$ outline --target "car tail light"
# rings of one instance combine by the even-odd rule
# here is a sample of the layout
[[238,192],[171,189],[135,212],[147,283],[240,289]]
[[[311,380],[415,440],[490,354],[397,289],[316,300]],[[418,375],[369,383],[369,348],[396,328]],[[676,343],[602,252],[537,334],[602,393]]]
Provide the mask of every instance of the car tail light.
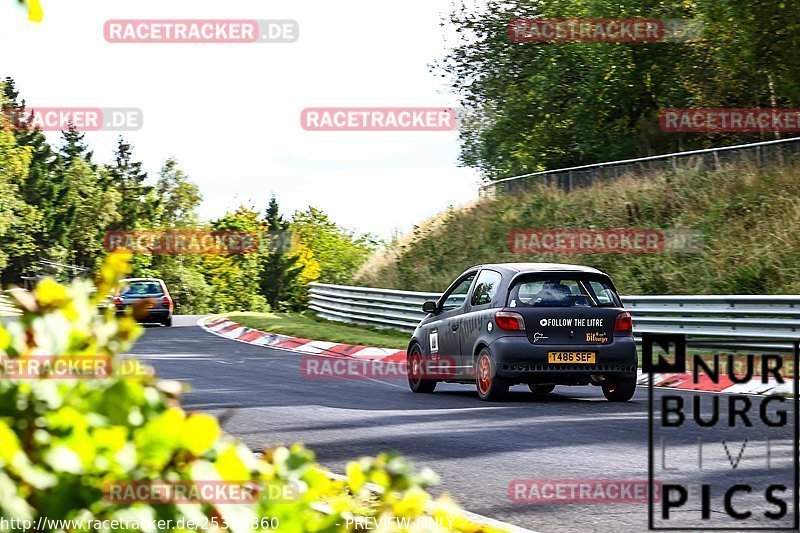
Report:
[[510,331],[525,331],[525,325],[524,318],[519,313],[511,312],[501,312],[503,311],[495,313],[495,322],[500,329]]
[[113,299],[114,306],[121,307],[123,306],[123,301],[121,297],[117,296],[116,295]]
[[614,334],[622,336],[631,335],[632,333],[632,318],[629,312],[626,311],[618,314],[615,320],[614,329]]
[[168,308],[170,308],[172,304],[172,303],[169,297],[165,296],[164,296],[162,300],[163,305]]

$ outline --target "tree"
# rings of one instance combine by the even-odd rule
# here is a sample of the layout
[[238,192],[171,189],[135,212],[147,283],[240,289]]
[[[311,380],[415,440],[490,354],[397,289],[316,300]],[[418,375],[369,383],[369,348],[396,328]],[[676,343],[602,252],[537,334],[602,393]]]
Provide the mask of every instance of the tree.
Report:
[[[260,291],[261,269],[261,257],[257,250],[252,250],[247,253],[221,253],[204,255],[202,268],[207,280],[215,287],[213,305],[216,312],[228,311],[232,309],[247,311],[264,311],[269,309],[267,301]],[[264,225],[256,211],[246,206],[241,206],[233,213],[226,213],[223,217],[212,222],[211,227],[214,231],[260,234],[264,231]]]
[[[318,281],[323,283],[346,284],[350,282],[357,270],[378,246],[376,239],[370,235],[358,236],[334,223],[322,210],[309,206],[305,211],[296,211],[290,225],[293,246],[292,253],[303,257],[308,269],[318,270],[319,274],[317,278],[310,278],[307,273],[299,275],[307,281]],[[305,302],[301,301],[295,305],[301,305]],[[314,267],[315,262],[318,267]]]
[[264,216],[267,232],[264,236],[264,245],[261,250],[261,291],[273,309],[278,309],[283,306],[289,296],[289,290],[295,283],[303,268],[298,262],[298,256],[289,253],[291,238],[288,232],[289,224],[280,214],[279,205],[276,198],[272,194]]
[[141,163],[134,160],[131,145],[119,137],[113,164],[96,166],[84,135],[73,126],[62,132],[61,145],[55,150],[29,117],[11,78],[0,84],[0,105],[15,109],[19,114],[12,128],[7,114],[0,114],[0,282],[19,282],[22,273],[38,274],[33,266],[39,258],[96,269],[104,253],[105,237],[109,230],[192,231],[226,231],[258,234],[260,247],[251,253],[154,255],[138,252],[132,259],[133,275],[163,277],[180,303],[182,312],[196,312],[301,308],[305,307],[308,282],[318,280],[345,284],[376,244],[370,236],[356,236],[332,222],[323,211],[313,208],[297,213],[290,222],[281,215],[277,199],[273,196],[263,214],[246,205],[207,224],[199,221],[198,208],[203,197],[173,157],[165,161],[154,186],[145,185],[147,178]]
[[93,268],[97,266],[102,257],[105,233],[112,224],[119,220],[118,206],[120,201],[120,194],[116,189],[107,186],[108,181],[105,175],[106,169],[94,169],[90,163],[80,157],[74,157],[64,173],[69,188],[65,201],[75,215],[69,233],[69,259],[75,263]]
[[[16,280],[25,258],[36,254],[38,247],[35,237],[40,232],[41,216],[40,211],[26,202],[20,190],[26,179],[31,157],[30,150],[18,145],[15,137],[8,127],[8,117],[0,112],[0,272],[4,273],[1,279],[5,284]],[[0,108],[7,104],[4,92],[0,92]]]
[[162,166],[159,177],[154,190],[156,206],[153,220],[155,225],[164,228],[171,228],[186,227],[196,224],[198,218],[196,210],[202,201],[202,197],[196,184],[192,183],[185,174],[178,166],[178,161],[171,157]]
[[[47,193],[47,184],[37,180],[44,172],[42,168],[50,158],[49,146],[40,131],[30,132],[11,124],[7,115],[3,113],[0,119],[0,271],[0,283],[18,283],[25,268],[41,251],[45,224],[45,211],[35,200],[36,195]],[[13,79],[7,78],[0,85],[0,109],[24,110],[24,102],[20,104]],[[30,194],[33,181],[33,187],[41,184],[41,188]],[[36,142],[30,147],[29,137]]]
[[[139,163],[119,164],[127,169],[132,198],[136,198],[138,215],[129,214],[129,220],[135,221],[134,225],[124,228],[159,231],[183,230],[197,228],[198,215],[197,210],[202,199],[199,189],[179,167],[175,159],[171,158],[163,163],[155,187],[143,186]],[[160,255],[138,254],[133,257],[133,270],[138,275],[160,277],[166,281],[181,307],[180,312],[209,312],[215,288],[207,280],[203,272],[204,259],[194,255]],[[127,146],[121,151],[130,153]]]
[[[783,0],[767,0],[753,4],[750,0],[702,0],[695,2],[654,2],[650,0],[631,0],[621,3],[610,0],[492,0],[476,9],[457,7],[449,17],[461,38],[434,68],[449,82],[468,112],[461,127],[461,163],[478,168],[488,180],[542,170],[759,139],[762,134],[679,134],[662,132],[658,122],[660,110],[671,107],[796,107],[800,102],[800,62],[795,51],[800,45],[800,10]],[[551,43],[511,42],[508,26],[512,20],[527,17],[556,18],[647,18],[696,20],[703,26],[702,37],[685,42],[625,43]]]
[[87,162],[91,162],[93,156],[93,152],[89,148],[85,141],[85,133],[79,131],[73,124],[69,124],[68,129],[62,132],[62,145],[59,152],[62,166],[66,167],[71,163],[74,158],[82,158]]
[[22,265],[5,274],[17,279],[25,266],[35,259],[45,258],[60,262],[66,261],[69,243],[69,229],[74,220],[75,213],[64,206],[69,187],[64,181],[64,173],[60,171],[60,159],[48,142],[43,132],[25,117],[26,107],[25,99],[20,99],[13,78],[7,77],[4,83],[4,92],[8,101],[8,107],[14,110],[18,118],[15,124],[14,133],[19,146],[29,147],[31,158],[26,178],[21,187],[21,192],[25,201],[38,209],[41,215],[40,232],[33,236],[41,248],[35,252],[42,256],[21,258]]
[[120,136],[115,154],[115,163],[108,167],[108,173],[111,183],[120,193],[121,199],[119,209],[120,219],[113,229],[125,229],[130,230],[146,225],[152,218],[152,212],[155,208],[152,194],[153,188],[143,185],[147,178],[147,173],[142,170],[142,162],[132,161],[132,146]]

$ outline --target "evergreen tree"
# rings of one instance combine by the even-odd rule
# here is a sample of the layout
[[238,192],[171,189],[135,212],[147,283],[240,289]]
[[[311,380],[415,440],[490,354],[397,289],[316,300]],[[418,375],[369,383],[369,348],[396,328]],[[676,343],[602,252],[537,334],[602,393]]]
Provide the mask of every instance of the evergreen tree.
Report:
[[154,206],[151,202],[153,187],[145,186],[144,183],[147,178],[147,173],[142,170],[142,162],[132,161],[132,146],[120,136],[115,154],[115,163],[108,167],[108,173],[112,187],[116,188],[120,192],[121,202],[118,210],[121,218],[114,228],[129,230],[142,226],[152,218]]
[[287,298],[290,288],[302,270],[302,266],[297,264],[297,258],[289,253],[290,241],[288,230],[290,224],[280,214],[279,205],[276,198],[273,194],[266,209],[264,219],[268,232],[267,244],[261,255],[261,291],[273,309],[278,309]]
[[[0,114],[0,284],[20,283],[19,275],[30,257],[35,257],[39,249],[37,237],[41,232],[41,213],[36,207],[26,203],[21,190],[24,186],[30,161],[30,154],[26,147],[19,145],[6,116]],[[12,104],[6,98],[6,93],[3,89],[0,93],[0,110]],[[11,96],[16,97],[12,86]]]
[[62,164],[64,168],[68,167],[74,157],[79,157],[87,162],[91,162],[94,153],[89,149],[84,139],[86,133],[80,132],[71,122],[66,130],[62,132],[62,145],[59,154]]
[[26,114],[26,101],[21,99],[12,77],[6,77],[2,84],[3,107],[12,110],[14,116],[11,126],[18,146],[27,148],[30,158],[30,163],[19,188],[22,200],[38,212],[38,224],[29,228],[30,234],[38,246],[27,248],[28,254],[16,256],[3,273],[3,278],[17,282],[23,274],[31,274],[29,268],[36,260],[46,258],[58,261],[64,260],[67,251],[69,230],[74,213],[68,213],[63,207],[67,188],[60,178],[62,174],[57,171],[58,158],[40,129],[31,125]]
[[103,252],[104,235],[112,224],[119,220],[117,209],[120,199],[119,193],[113,188],[109,187],[105,168],[97,169],[81,157],[75,157],[65,170],[65,180],[69,187],[65,200],[65,206],[75,215],[69,229],[69,261],[82,266],[93,268],[98,264]]

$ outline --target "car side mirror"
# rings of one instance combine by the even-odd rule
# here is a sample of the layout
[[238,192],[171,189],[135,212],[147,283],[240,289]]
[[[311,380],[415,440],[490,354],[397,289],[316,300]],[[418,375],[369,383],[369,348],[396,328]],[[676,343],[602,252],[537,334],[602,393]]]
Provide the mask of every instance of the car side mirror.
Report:
[[426,301],[425,303],[424,301],[422,308],[423,312],[428,313],[436,313],[437,311],[437,302],[433,301]]

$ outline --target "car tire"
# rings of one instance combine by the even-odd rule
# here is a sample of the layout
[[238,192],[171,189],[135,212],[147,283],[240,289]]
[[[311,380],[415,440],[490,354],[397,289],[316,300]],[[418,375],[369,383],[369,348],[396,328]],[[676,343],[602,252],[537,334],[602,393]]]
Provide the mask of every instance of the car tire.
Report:
[[602,386],[603,393],[606,399],[611,402],[627,402],[635,395],[637,383],[636,376],[624,376],[626,377],[617,378],[608,382]]
[[418,375],[420,371],[422,355],[420,345],[415,343],[410,348],[407,355],[407,365],[408,381],[410,389],[415,393],[423,393],[428,394],[434,392],[437,382],[436,380],[424,379]]
[[510,385],[508,381],[497,375],[495,361],[489,349],[484,347],[479,353],[477,358],[475,367],[476,381],[476,386],[480,399],[484,401],[500,401],[504,399],[508,392]]
[[556,386],[556,385],[552,384],[548,385],[543,385],[529,384],[528,386],[531,392],[535,395],[540,396],[544,396],[548,394],[552,393]]
[[163,325],[166,327],[171,327],[172,325],[172,318],[171,316],[169,317],[163,321]]

